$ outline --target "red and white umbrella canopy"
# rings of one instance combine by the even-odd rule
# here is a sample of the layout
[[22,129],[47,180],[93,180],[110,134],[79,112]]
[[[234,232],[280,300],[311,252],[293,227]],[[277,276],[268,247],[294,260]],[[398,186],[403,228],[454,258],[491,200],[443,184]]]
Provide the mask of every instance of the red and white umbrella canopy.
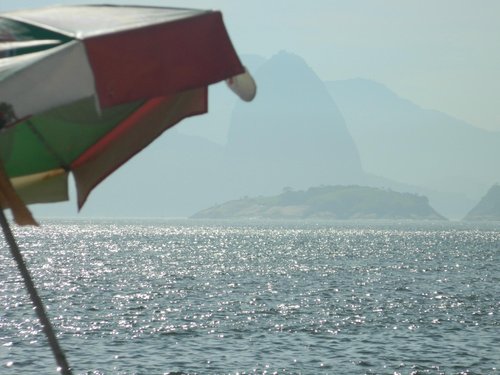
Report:
[[97,5],[83,6],[51,7],[0,14],[0,158],[9,177],[26,203],[62,200],[67,197],[67,173],[73,172],[77,186],[79,207],[83,204],[92,188],[167,129],[186,117],[207,112],[207,85],[223,80],[244,100],[252,100],[255,94],[255,84],[240,62],[227,33],[220,12],[169,8]]

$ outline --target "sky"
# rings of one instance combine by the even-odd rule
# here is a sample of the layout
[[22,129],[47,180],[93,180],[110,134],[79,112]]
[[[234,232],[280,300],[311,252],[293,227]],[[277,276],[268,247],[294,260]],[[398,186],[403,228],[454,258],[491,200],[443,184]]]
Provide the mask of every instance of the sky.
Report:
[[0,0],[0,12],[58,4],[111,3],[183,7],[221,10],[233,43],[240,54],[253,54],[268,58],[282,50],[301,55],[322,80],[335,80],[361,77],[381,82],[400,95],[425,108],[439,110],[481,128],[500,131],[500,0],[313,0],[309,1],[291,0],[169,0],[76,1],[70,0]]

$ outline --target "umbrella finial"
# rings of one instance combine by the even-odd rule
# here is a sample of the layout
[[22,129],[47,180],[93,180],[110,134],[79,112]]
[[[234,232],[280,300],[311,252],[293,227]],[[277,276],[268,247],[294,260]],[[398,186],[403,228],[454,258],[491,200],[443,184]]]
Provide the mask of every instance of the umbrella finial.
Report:
[[226,83],[231,90],[235,93],[243,100],[247,102],[251,101],[255,98],[257,89],[256,84],[253,78],[246,68],[245,69],[244,73],[238,75],[230,78],[226,80]]

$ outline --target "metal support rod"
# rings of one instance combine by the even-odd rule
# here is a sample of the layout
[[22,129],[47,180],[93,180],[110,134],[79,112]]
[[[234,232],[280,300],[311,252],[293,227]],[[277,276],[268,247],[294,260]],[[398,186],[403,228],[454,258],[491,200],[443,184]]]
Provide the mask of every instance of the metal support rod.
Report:
[[2,208],[0,206],[0,220],[5,238],[10,248],[13,257],[22,276],[32,302],[39,320],[42,326],[58,366],[58,370],[64,375],[71,375],[72,373],[68,363],[58,341],[47,315],[42,301],[39,296],[29,272],[24,261],[21,253],[13,235],[10,227]]

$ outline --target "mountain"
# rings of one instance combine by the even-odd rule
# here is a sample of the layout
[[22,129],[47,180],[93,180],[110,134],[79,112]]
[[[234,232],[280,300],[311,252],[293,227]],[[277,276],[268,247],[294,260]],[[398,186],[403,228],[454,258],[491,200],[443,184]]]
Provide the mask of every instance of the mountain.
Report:
[[396,94],[383,85],[372,81],[361,79],[326,82],[328,89],[338,106],[358,147],[364,170],[369,173],[411,185],[423,186],[437,191],[466,194],[470,199],[477,200],[486,187],[491,186],[500,176],[498,165],[500,158],[500,133],[480,129],[438,111],[424,109]]
[[[486,188],[499,179],[495,161],[500,160],[499,134],[478,129],[438,112],[426,110],[400,97],[384,86],[372,81],[357,79],[324,83],[301,57],[287,52],[281,52],[266,60],[256,56],[248,56],[247,63],[258,83],[258,95],[253,103],[242,103],[221,83],[210,87],[209,114],[183,120],[103,182],[92,194],[82,212],[83,216],[186,216],[216,203],[246,196],[271,195],[279,193],[285,187],[304,190],[311,186],[328,185],[361,185],[381,187],[428,196],[431,205],[449,218],[461,218],[472,208]],[[64,216],[76,214],[75,203],[56,205],[35,205],[35,214],[45,216]]]
[[320,184],[351,183],[356,182],[364,175],[356,146],[336,105],[324,84],[303,59],[296,55],[285,52],[280,52],[261,65],[255,73],[258,89],[257,98],[250,104],[238,102],[233,110],[225,153],[226,191],[236,197],[248,195],[270,194],[279,192],[283,187],[304,188]]
[[245,198],[229,202],[206,209],[195,214],[192,218],[241,219],[337,219],[343,220],[350,219],[408,219],[431,220],[443,220],[444,218],[431,208],[426,197],[407,193],[402,193],[370,187],[356,186],[323,186],[311,188],[306,191],[297,191],[287,190],[277,196],[253,198]]
[[486,194],[472,210],[465,216],[464,221],[500,221],[500,185],[494,184],[489,190]]

